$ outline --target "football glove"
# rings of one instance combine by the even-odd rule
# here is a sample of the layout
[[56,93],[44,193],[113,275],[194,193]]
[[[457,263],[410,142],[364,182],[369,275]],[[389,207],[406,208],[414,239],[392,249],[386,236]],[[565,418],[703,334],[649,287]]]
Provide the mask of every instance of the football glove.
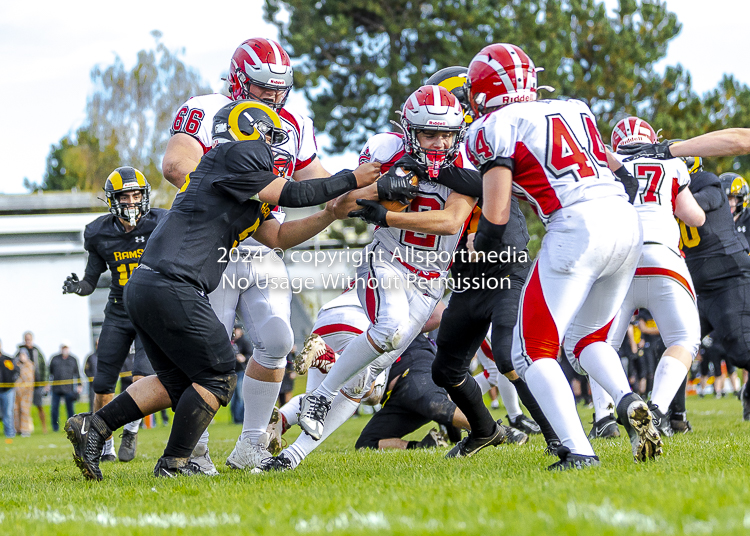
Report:
[[410,182],[415,173],[409,172],[403,176],[399,176],[395,174],[395,165],[385,174],[380,177],[377,182],[377,192],[380,200],[397,201],[403,204],[409,204],[418,194],[419,188]]
[[624,159],[624,162],[628,162],[637,158],[644,157],[665,160],[674,158],[670,151],[671,141],[666,140],[655,144],[645,144],[637,143],[629,144],[618,147],[617,153],[630,156]]
[[381,227],[390,227],[386,221],[386,217],[388,210],[379,203],[374,201],[358,199],[356,203],[364,208],[349,212],[348,217],[352,218],[357,217],[368,223],[372,223]]
[[72,273],[71,275],[67,277],[63,285],[63,294],[74,293],[78,294],[80,291],[80,282],[78,277],[76,273]]

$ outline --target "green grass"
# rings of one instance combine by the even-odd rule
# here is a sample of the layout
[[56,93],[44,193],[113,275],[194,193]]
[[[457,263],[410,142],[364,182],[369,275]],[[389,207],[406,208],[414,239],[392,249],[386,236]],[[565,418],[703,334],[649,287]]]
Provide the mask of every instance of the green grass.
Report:
[[[353,444],[367,417],[352,419],[295,471],[260,476],[231,471],[222,464],[233,447],[240,426],[228,424],[228,413],[223,409],[209,429],[211,453],[222,475],[215,478],[199,477],[170,480],[155,479],[151,472],[169,434],[167,427],[140,431],[137,459],[128,464],[104,464],[104,482],[85,482],[72,462],[72,450],[63,433],[17,438],[10,444],[0,443],[0,520],[3,534],[125,534],[358,534],[423,534],[427,533],[535,535],[750,534],[750,487],[747,483],[750,455],[750,424],[742,421],[740,403],[735,399],[689,399],[687,406],[694,433],[665,440],[664,456],[655,463],[634,465],[627,440],[597,441],[594,446],[603,463],[599,468],[561,473],[545,471],[553,460],[543,454],[544,441],[537,435],[525,446],[506,446],[485,450],[472,459],[444,460],[445,449],[418,451],[354,452]],[[581,410],[586,423],[590,418],[590,410]]]

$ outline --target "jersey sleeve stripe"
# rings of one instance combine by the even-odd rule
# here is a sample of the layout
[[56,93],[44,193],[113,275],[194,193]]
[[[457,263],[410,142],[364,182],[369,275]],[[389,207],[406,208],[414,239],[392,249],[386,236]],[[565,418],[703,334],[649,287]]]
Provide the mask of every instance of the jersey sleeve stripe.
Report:
[[522,142],[517,142],[513,159],[515,163],[514,181],[530,196],[534,199],[536,205],[541,212],[540,216],[547,218],[555,211],[563,207],[558,198],[541,164]]

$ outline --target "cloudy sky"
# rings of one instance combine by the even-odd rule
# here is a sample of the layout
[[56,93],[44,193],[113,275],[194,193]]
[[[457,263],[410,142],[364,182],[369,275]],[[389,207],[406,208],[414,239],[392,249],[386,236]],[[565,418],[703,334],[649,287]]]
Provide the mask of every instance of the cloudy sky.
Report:
[[[229,57],[239,43],[251,36],[276,37],[276,29],[262,21],[262,0],[215,4],[188,0],[178,2],[133,0],[119,4],[77,0],[70,2],[39,0],[35,2],[0,2],[0,56],[2,68],[0,79],[0,100],[5,106],[0,134],[0,160],[4,168],[0,180],[0,193],[24,193],[23,178],[41,183],[50,146],[78,127],[85,118],[86,99],[91,90],[89,72],[94,65],[110,65],[118,54],[129,69],[134,64],[138,50],[151,48],[154,42],[150,32],[156,28],[163,33],[162,41],[172,50],[185,47],[184,63],[198,69],[204,79],[217,91],[222,88],[221,73],[227,69]],[[742,82],[750,85],[750,67],[743,38],[750,13],[750,3],[733,0],[713,0],[707,10],[705,0],[670,0],[666,3],[683,24],[682,33],[670,43],[667,57],[660,65],[681,63],[693,74],[693,87],[700,93],[714,88],[724,73],[731,73]],[[349,158],[328,158],[326,167],[333,171],[351,164]],[[305,104],[301,95],[293,95],[288,106],[301,111]],[[617,0],[607,0],[608,6],[617,5]],[[322,158],[327,159],[322,146]]]

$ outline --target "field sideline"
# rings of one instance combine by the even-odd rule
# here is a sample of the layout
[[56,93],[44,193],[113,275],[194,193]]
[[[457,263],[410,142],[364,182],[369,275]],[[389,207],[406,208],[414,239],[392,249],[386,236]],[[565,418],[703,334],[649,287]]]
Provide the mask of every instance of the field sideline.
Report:
[[[169,434],[166,427],[140,432],[137,459],[128,464],[103,464],[104,483],[85,482],[72,461],[72,448],[63,433],[17,438],[10,444],[0,443],[0,522],[5,534],[108,534],[292,534],[415,534],[434,533],[531,535],[750,534],[750,488],[746,481],[750,466],[750,423],[742,422],[741,405],[734,397],[719,400],[688,398],[688,410],[694,433],[665,440],[664,457],[655,463],[634,465],[625,439],[594,442],[604,466],[595,469],[553,474],[544,469],[553,459],[543,454],[544,441],[537,435],[525,446],[504,446],[483,451],[473,459],[445,461],[445,449],[419,451],[355,452],[352,445],[368,417],[352,419],[294,472],[253,475],[228,470],[223,464],[241,428],[230,424],[225,408],[210,427],[210,449],[221,476],[157,480],[150,474]],[[592,411],[579,407],[584,422],[589,423]],[[502,409],[494,412],[498,417],[506,414]]]

